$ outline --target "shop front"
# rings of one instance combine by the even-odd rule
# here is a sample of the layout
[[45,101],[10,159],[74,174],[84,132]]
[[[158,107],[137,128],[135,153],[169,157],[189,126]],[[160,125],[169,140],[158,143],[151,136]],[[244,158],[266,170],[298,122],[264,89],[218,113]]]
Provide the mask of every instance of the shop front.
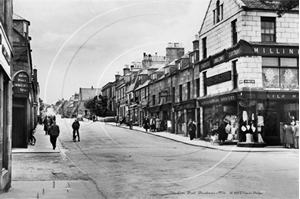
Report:
[[239,120],[240,122],[239,127],[239,142],[254,143],[265,143],[268,145],[280,145],[282,142],[281,131],[281,127],[285,124],[291,124],[292,119],[293,121],[299,120],[299,93],[296,91],[245,91],[240,93],[238,97],[239,101],[239,105],[238,107],[240,115]]
[[173,109],[175,113],[175,133],[178,134],[184,134],[186,137],[187,135],[187,126],[190,118],[191,119],[194,121],[195,121],[196,100],[195,99],[191,100],[190,100],[177,103],[173,105]]
[[160,116],[159,115],[161,105],[155,105],[157,106],[152,106],[147,108],[147,110],[149,114],[149,116],[153,118],[154,117]]
[[166,131],[171,132],[171,116],[172,104],[170,103],[165,103],[167,104],[162,104],[160,109],[162,117],[162,124],[161,129],[162,131]]
[[28,139],[28,134],[30,126],[30,113],[29,104],[30,100],[29,96],[30,88],[30,84],[29,75],[24,71],[19,71],[14,75],[13,80],[13,114],[12,127],[12,147],[15,148],[27,148],[28,146],[27,137]]
[[257,104],[256,108],[257,118],[257,124],[258,129],[262,134],[264,141],[269,145],[278,145],[282,143],[281,133],[280,131],[281,127],[285,124],[291,124],[291,120],[299,121],[299,92],[293,91],[268,91],[266,92],[257,92]]
[[203,107],[203,121],[201,121],[203,129],[202,136],[204,139],[211,136],[218,134],[218,129],[220,125],[225,123],[230,125],[230,132],[228,131],[230,135],[219,135],[227,138],[225,140],[237,141],[238,137],[238,110],[237,93],[228,93],[230,94],[225,94],[217,96],[209,97],[198,100],[199,106]]

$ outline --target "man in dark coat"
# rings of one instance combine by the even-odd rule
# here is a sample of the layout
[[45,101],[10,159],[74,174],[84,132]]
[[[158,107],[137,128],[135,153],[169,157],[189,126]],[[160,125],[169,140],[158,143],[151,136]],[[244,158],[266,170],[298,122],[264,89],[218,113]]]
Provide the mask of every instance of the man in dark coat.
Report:
[[76,135],[78,138],[78,142],[80,142],[80,137],[79,132],[80,124],[78,120],[76,118],[72,125],[73,131],[73,141],[76,141]]
[[193,120],[191,119],[190,118],[188,125],[188,129],[190,137],[190,140],[193,140],[194,139],[196,134],[195,135],[196,130],[196,126]]
[[53,147],[53,151],[54,149],[55,151],[57,138],[59,135],[60,131],[59,127],[54,120],[53,123],[50,127],[49,129],[50,141]]
[[143,127],[146,131],[147,133],[148,131],[148,130],[150,127],[150,121],[148,117],[146,116],[143,121]]
[[226,123],[224,121],[222,122],[221,123],[218,128],[219,139],[221,142],[221,144],[225,142],[225,140],[227,140],[228,135],[225,129],[226,125],[228,124]]

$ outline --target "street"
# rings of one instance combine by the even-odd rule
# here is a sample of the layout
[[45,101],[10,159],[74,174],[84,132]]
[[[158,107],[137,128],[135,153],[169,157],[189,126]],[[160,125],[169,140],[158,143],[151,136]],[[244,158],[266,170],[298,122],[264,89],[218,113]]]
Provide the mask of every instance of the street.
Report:
[[[81,121],[80,133],[81,137],[80,142],[73,142],[71,126],[73,119],[58,119],[58,123],[61,129],[60,142],[62,147],[60,155],[48,157],[33,157],[36,161],[31,160],[32,164],[20,164],[24,170],[33,169],[29,174],[13,174],[13,180],[24,180],[33,176],[38,180],[51,180],[55,177],[58,180],[70,179],[93,180],[103,198],[298,198],[299,174],[298,151],[278,152],[256,152],[252,153],[246,152],[226,152],[188,145],[141,132],[122,128],[100,122]],[[48,175],[49,168],[43,168],[35,173],[34,169],[39,170],[33,164],[38,164],[38,160],[49,161],[49,167],[55,166],[55,174]],[[13,161],[25,161],[26,157],[14,156]]]

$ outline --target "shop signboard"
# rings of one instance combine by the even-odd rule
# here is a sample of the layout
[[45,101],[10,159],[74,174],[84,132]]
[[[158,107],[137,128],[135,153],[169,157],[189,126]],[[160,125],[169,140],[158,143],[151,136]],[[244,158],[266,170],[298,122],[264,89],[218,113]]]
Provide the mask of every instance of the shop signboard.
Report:
[[291,93],[275,92],[270,93],[264,92],[266,93],[259,93],[257,97],[259,99],[266,99],[283,100],[298,100],[299,98],[299,93]]
[[199,62],[200,67],[200,71],[202,71],[224,62],[226,62],[235,58],[238,57],[247,55],[252,56],[270,56],[291,57],[298,57],[299,55],[299,47],[297,46],[281,46],[254,44],[250,44],[246,41],[244,40],[240,40],[236,45],[230,48],[226,49],[211,56]]
[[221,83],[228,81],[232,80],[231,79],[231,71],[226,71],[228,72],[223,73],[210,77],[209,76],[206,80],[206,85],[209,86],[210,86]]
[[237,100],[237,97],[235,93],[233,94],[228,94],[220,96],[212,97],[207,99],[199,100],[199,105],[202,106],[215,104],[222,103],[226,102],[233,101]]
[[29,78],[28,74],[24,71],[20,71],[14,78],[13,85],[13,92],[14,94],[18,94],[26,96],[28,96],[30,89]]
[[256,45],[252,45],[254,52],[256,55],[267,56],[278,56],[283,57],[287,56],[288,57],[293,56],[298,56],[299,54],[299,48],[296,46],[276,46]]

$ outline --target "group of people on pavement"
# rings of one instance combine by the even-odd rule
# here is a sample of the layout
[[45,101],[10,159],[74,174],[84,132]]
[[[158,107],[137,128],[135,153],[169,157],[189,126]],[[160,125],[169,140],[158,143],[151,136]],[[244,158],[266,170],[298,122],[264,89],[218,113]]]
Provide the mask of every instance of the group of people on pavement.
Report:
[[[148,133],[148,129],[152,132],[158,132],[162,130],[161,124],[162,126],[161,119],[157,116],[149,119],[149,118],[147,115],[143,120],[143,127]],[[197,128],[195,123],[196,122],[191,119],[190,119],[187,125],[188,127],[188,131],[190,138],[190,140],[193,140],[196,136],[196,130]]]
[[283,123],[280,124],[280,136],[281,142],[285,148],[292,148],[299,149],[299,121],[295,121],[292,119],[293,120]]
[[[50,141],[53,147],[53,150],[55,150],[56,146],[57,139],[60,133],[60,129],[58,125],[56,124],[56,120],[55,116],[45,116],[43,122],[45,134],[50,136]],[[72,123],[73,135],[73,141],[75,142],[77,137],[78,142],[80,142],[80,136],[79,132],[80,124],[77,118],[76,120]]]
[[59,135],[60,131],[59,127],[56,123],[56,117],[54,116],[45,116],[44,120],[43,120],[45,135],[49,135],[50,137],[50,141],[53,147],[53,151],[54,149],[55,151],[57,138]]
[[162,122],[160,118],[158,116],[150,118],[147,115],[143,120],[143,127],[146,131],[147,132],[148,132],[148,128],[151,132],[158,132],[162,130]]

